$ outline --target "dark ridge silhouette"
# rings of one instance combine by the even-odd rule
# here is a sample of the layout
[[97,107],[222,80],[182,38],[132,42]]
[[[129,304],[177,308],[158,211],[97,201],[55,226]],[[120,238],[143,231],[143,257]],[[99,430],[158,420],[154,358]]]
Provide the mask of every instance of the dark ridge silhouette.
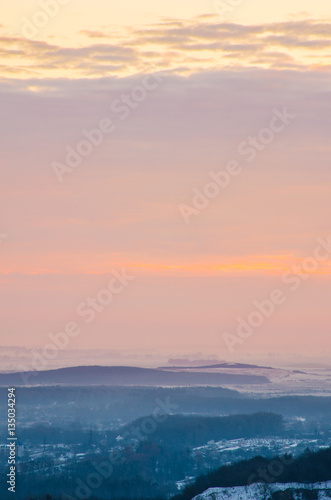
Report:
[[134,367],[120,366],[105,367],[103,366],[81,366],[53,370],[22,372],[20,373],[0,374],[0,386],[45,385],[55,385],[59,384],[66,385],[88,386],[93,385],[111,385],[118,386],[122,385],[137,386],[176,386],[203,385],[220,386],[226,384],[265,384],[270,382],[268,378],[264,376],[254,375],[241,375],[212,373],[190,372],[180,372],[165,370]]
[[[242,438],[246,438],[278,436],[283,434],[285,430],[283,416],[267,412],[258,412],[260,413],[225,416],[182,415],[169,415],[167,419],[163,422],[159,423],[156,429],[153,433],[153,441],[158,444],[165,446],[169,446],[173,449],[181,449],[192,448],[205,445],[209,441],[220,441],[224,439],[228,440]],[[133,429],[141,429],[146,417],[141,417],[126,425],[121,428],[119,433],[122,437],[128,434],[130,436],[134,435]]]
[[[312,452],[308,450],[295,459],[289,455],[282,455],[286,460],[281,461],[281,457],[275,457],[269,458],[258,456],[248,460],[239,461],[229,465],[225,465],[204,475],[199,476],[193,484],[189,485],[179,494],[171,498],[171,500],[190,500],[210,488],[242,486],[246,486],[250,483],[263,482],[259,475],[260,471],[268,471],[268,466],[276,462],[289,464],[282,468],[282,472],[276,477],[271,477],[271,482],[276,481],[278,483],[314,483],[331,481],[331,447],[317,452]],[[277,497],[277,495],[269,500],[277,499],[288,500],[296,498],[290,495]],[[306,496],[307,500],[314,500],[320,497],[316,496]]]

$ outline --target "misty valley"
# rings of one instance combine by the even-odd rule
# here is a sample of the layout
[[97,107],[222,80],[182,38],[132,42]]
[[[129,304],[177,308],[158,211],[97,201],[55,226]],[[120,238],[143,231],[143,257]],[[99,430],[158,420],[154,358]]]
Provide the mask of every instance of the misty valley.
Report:
[[[190,500],[211,487],[244,487],[246,499],[252,493],[257,499],[261,493],[249,488],[288,482],[311,483],[331,480],[331,397],[296,395],[269,397],[220,387],[204,386],[179,387],[43,385],[35,387],[17,387],[16,394],[19,403],[17,417],[17,490],[14,497],[20,500],[83,499],[105,500],[166,499],[175,497],[181,500]],[[8,453],[5,445],[7,428],[3,426],[1,433],[0,463],[2,474],[6,475]],[[291,499],[291,493],[274,489],[264,498]],[[205,500],[216,499],[224,493],[210,490],[214,496],[204,496]],[[0,401],[4,402],[7,389],[3,386],[0,390]],[[320,498],[321,491],[315,490],[306,498]],[[305,499],[305,488],[298,488]]]

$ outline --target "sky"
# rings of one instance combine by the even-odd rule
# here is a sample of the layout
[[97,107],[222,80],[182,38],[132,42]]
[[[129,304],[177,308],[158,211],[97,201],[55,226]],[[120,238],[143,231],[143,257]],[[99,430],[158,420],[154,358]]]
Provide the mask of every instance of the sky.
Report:
[[331,59],[331,8],[328,0],[267,2],[263,0],[117,1],[102,0],[17,0],[14,8],[7,3],[0,6],[0,144],[1,150],[0,289],[2,345],[42,349],[70,323],[77,323],[80,333],[69,338],[66,349],[152,349],[168,353],[193,352],[213,353],[221,359],[277,353],[317,356],[331,354],[329,296],[331,280],[330,173]]

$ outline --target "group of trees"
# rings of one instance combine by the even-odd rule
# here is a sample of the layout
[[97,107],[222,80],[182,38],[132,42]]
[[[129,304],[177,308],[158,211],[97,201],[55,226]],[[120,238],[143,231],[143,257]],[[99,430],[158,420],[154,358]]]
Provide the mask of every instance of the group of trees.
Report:
[[[273,436],[279,436],[283,434],[284,430],[283,418],[280,414],[260,413],[245,415],[234,415],[223,417],[213,417],[196,415],[192,416],[174,415],[167,418],[163,423],[159,423],[153,434],[153,441],[168,445],[175,449],[189,447],[196,447],[201,446],[212,440],[215,441],[245,438]],[[132,428],[140,428],[143,419],[138,419],[131,424],[123,428],[121,434],[129,433],[133,436]]]
[[[207,474],[199,476],[193,484],[186,487],[180,495],[175,496],[172,500],[190,500],[195,496],[202,493],[209,488],[222,487],[245,486],[252,482],[262,482],[263,471],[273,470],[270,465],[276,462],[287,464],[277,476],[272,477],[272,481],[280,483],[289,483],[293,482],[302,483],[311,483],[322,482],[331,480],[331,448],[327,448],[313,453],[308,450],[298,458],[291,460],[289,456],[268,458],[259,456],[249,460],[240,461],[230,465],[222,467]],[[278,500],[277,495],[275,495],[275,500]]]
[[[309,483],[323,482],[331,480],[331,448],[312,453],[308,450],[295,460],[289,456],[268,458],[262,457],[255,457],[250,460],[241,461],[228,466],[224,466],[207,474],[198,477],[194,484],[187,486],[181,494],[175,496],[170,500],[190,500],[197,495],[212,487],[224,487],[247,486],[250,478],[257,476],[257,471],[268,470],[271,463],[279,462],[288,464],[277,478],[277,483],[302,483],[308,486],[294,492],[290,487],[282,491],[272,493],[271,500],[294,500],[299,492],[303,500],[318,500],[318,491],[310,488]],[[102,487],[90,496],[90,500],[112,499],[121,500],[164,500],[167,496],[165,491],[157,484],[152,482],[147,476],[143,477],[133,467],[128,472],[127,476],[121,480],[115,475],[105,481]],[[72,479],[72,469],[61,485],[57,485],[56,494],[51,495],[40,492],[30,496],[28,500],[60,500],[63,496],[58,494],[59,488],[66,488]],[[149,451],[153,450],[156,459],[161,451],[153,445],[143,445],[138,454],[143,452],[147,446]],[[256,482],[263,482],[260,477]],[[48,487],[52,487],[52,483],[48,483]]]

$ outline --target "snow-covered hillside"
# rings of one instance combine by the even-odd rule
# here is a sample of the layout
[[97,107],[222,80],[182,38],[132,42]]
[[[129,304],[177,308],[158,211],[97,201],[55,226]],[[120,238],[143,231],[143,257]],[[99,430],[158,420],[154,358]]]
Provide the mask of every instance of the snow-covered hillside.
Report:
[[316,500],[322,500],[331,499],[331,481],[327,482],[317,483],[311,485],[294,483],[280,484],[253,484],[249,486],[225,488],[212,488],[197,496],[192,500],[272,500],[272,494],[276,492],[289,490],[294,493],[293,497],[289,496],[285,498],[292,498],[296,500],[305,500],[308,498],[316,498],[303,494],[305,492],[313,490],[317,492]]

